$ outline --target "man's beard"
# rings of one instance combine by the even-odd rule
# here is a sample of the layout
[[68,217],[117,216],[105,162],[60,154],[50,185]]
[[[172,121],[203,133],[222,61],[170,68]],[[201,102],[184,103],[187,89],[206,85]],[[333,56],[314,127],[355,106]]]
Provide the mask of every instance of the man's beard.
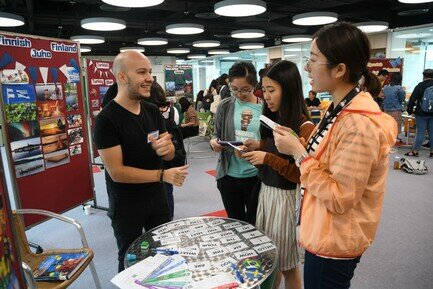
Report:
[[130,99],[133,100],[138,100],[138,101],[149,98],[151,96],[149,95],[142,95],[139,91],[139,90],[141,86],[140,84],[134,84],[128,76],[128,82],[126,83],[127,87],[128,94]]

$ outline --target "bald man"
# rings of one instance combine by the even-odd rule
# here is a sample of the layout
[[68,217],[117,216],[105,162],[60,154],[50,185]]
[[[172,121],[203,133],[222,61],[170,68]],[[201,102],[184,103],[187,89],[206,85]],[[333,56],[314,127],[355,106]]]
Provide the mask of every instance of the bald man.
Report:
[[108,212],[117,242],[118,250],[119,272],[124,269],[124,259],[125,253],[131,243],[143,233],[143,229],[149,230],[166,222],[170,221],[170,217],[164,182],[179,186],[183,184],[187,174],[187,166],[168,169],[164,171],[162,167],[162,160],[168,161],[174,158],[174,147],[170,136],[166,130],[163,119],[156,105],[141,100],[150,98],[150,89],[153,82],[151,62],[143,54],[132,51],[127,51],[119,54],[114,60],[113,69],[118,87],[118,92],[114,99],[99,113],[96,119],[94,137],[99,154],[106,168],[105,174],[107,190],[109,199],[109,208]]

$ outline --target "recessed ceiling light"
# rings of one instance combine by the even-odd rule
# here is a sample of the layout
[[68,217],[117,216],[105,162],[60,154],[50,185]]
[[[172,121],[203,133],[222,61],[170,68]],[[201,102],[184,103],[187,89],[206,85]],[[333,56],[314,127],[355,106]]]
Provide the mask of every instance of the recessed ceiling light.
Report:
[[241,49],[259,49],[264,47],[264,44],[262,43],[247,43],[243,44],[240,44],[239,47]]
[[424,33],[420,32],[422,33],[408,33],[402,34],[395,36],[396,38],[403,39],[421,38],[425,37],[430,36],[433,34],[431,33]]
[[296,25],[308,26],[321,25],[332,23],[337,21],[338,19],[338,15],[337,13],[329,12],[311,12],[307,13],[304,13],[295,15],[292,19],[292,23]]
[[84,35],[79,35],[75,36],[72,36],[70,40],[77,41],[81,44],[100,44],[105,42],[105,38],[100,36]]
[[312,37],[308,35],[292,35],[288,36],[285,36],[282,38],[282,42],[291,43],[303,42],[307,42],[312,40]]
[[394,48],[390,50],[394,51],[410,51],[414,49],[412,48]]
[[170,48],[172,49],[167,49],[167,53],[174,54],[182,54],[189,53],[190,51],[190,49],[186,48]]
[[193,42],[193,46],[196,47],[216,47],[220,46],[220,41],[208,40],[203,40],[201,41],[197,41]]
[[88,18],[81,20],[81,27],[85,29],[99,31],[114,31],[121,30],[126,28],[126,22],[123,20],[114,18],[100,17],[96,17],[94,18]]
[[118,50],[120,50],[120,52],[131,51],[143,52],[146,50],[142,47],[122,47]]
[[24,25],[24,18],[21,16],[15,14],[3,12],[0,12],[0,27],[15,27]]
[[267,56],[267,53],[255,53],[252,55],[257,56]]
[[226,0],[218,2],[214,5],[214,12],[219,15],[231,17],[241,17],[257,15],[266,12],[266,4],[264,1],[256,0]]
[[426,3],[433,2],[433,0],[398,0],[399,2],[407,4],[413,4]]
[[238,60],[242,58],[235,56],[227,56],[229,57],[225,57],[221,59],[228,60]]
[[140,45],[146,45],[153,46],[162,45],[166,45],[168,42],[169,41],[165,38],[152,37],[150,38],[141,38],[137,40],[137,43]]
[[256,29],[244,29],[242,30],[236,30],[231,32],[231,37],[236,38],[245,38],[243,39],[250,38],[259,38],[265,36],[265,32],[264,30]]
[[91,47],[87,46],[80,46],[80,52],[83,53],[89,52],[91,51]]
[[230,51],[229,50],[225,50],[221,49],[222,50],[210,50],[209,49],[208,54],[213,55],[219,55],[226,54],[230,54]]
[[300,52],[303,50],[300,48],[293,48],[287,47],[289,48],[285,48],[284,51],[295,52]]
[[206,58],[206,55],[202,54],[193,54],[186,56],[190,59],[201,59]]
[[183,23],[181,24],[177,24],[167,25],[166,28],[166,32],[170,34],[188,35],[193,34],[198,34],[203,32],[204,30],[204,26],[199,24],[187,23]]
[[155,6],[160,4],[165,1],[163,0],[127,0],[129,1],[121,0],[101,0],[106,3],[114,6],[127,7],[148,7]]
[[378,21],[372,21],[370,22],[366,22],[356,23],[355,25],[362,31],[366,33],[369,33],[382,31],[388,28],[388,22]]

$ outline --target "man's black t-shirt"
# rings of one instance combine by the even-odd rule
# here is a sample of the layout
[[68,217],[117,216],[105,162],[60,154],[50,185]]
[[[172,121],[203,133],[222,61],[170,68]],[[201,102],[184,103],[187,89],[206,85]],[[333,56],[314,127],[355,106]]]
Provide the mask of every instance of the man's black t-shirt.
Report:
[[[148,134],[158,130],[160,135],[166,131],[163,118],[157,106],[147,102],[141,101],[141,111],[139,115],[134,114],[124,108],[115,101],[111,101],[100,113],[96,119],[94,137],[95,142],[98,149],[104,149],[116,146],[121,145],[123,160],[123,165],[143,169],[153,170],[162,168],[162,159],[156,153],[148,142]],[[134,184],[118,183],[113,181],[107,171],[105,172],[107,187],[109,193],[126,195],[126,193],[154,192],[163,190],[163,184],[158,182],[154,183]]]
[[318,107],[321,103],[320,99],[316,98],[315,98],[312,100],[309,99],[311,98],[305,98],[306,106],[308,107],[312,106],[314,107]]

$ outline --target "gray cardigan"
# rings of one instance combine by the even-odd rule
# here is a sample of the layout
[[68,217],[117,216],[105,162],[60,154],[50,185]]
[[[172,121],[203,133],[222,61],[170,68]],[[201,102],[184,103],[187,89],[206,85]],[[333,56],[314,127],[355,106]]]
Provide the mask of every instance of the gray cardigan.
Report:
[[[218,107],[214,122],[214,133],[213,137],[222,140],[226,140],[231,141],[235,139],[234,122],[234,115],[235,97],[230,97],[222,100],[221,101]],[[223,177],[227,174],[230,160],[234,153],[232,148],[226,148],[220,152],[217,167],[216,180],[217,180]]]

